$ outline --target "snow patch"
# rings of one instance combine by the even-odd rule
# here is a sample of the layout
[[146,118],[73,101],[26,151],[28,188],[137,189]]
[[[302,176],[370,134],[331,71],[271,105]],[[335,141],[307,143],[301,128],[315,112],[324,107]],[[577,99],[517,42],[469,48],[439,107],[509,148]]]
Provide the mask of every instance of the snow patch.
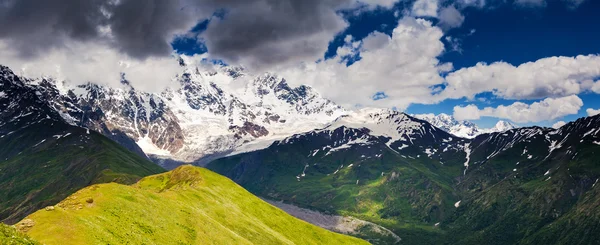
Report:
[[33,146],[33,148],[38,146],[46,141],[46,139],[41,140],[40,142]]
[[460,200],[453,205],[457,208],[460,206],[461,200]]
[[471,151],[470,147],[469,149],[470,143],[468,143],[464,145],[464,150],[466,154],[466,160],[464,164],[465,168],[464,173],[462,174],[466,175],[466,172],[469,166]]

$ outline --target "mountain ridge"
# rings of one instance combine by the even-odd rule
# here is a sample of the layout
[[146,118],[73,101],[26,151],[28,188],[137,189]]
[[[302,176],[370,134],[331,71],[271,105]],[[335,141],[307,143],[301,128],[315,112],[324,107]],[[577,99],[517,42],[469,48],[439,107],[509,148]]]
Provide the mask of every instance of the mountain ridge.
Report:
[[52,109],[43,98],[41,93],[27,84],[6,67],[0,67],[0,89],[4,95],[0,99],[0,170],[0,220],[11,224],[28,214],[47,205],[51,205],[79,189],[92,183],[115,182],[129,183],[147,175],[158,173],[165,170],[143,157],[136,155],[97,132],[84,128],[71,125],[65,122],[58,112]]
[[[179,85],[179,89],[168,88],[160,93],[149,93],[136,90],[124,79],[120,88],[111,88],[95,84],[71,85],[63,81],[57,81],[51,78],[23,79],[24,85],[34,89],[47,104],[66,121],[75,126],[85,127],[100,132],[131,150],[140,153],[136,148],[143,148],[143,152],[159,162],[164,162],[167,168],[173,168],[181,162],[194,162],[198,164],[223,155],[231,154],[243,146],[252,150],[257,147],[265,147],[275,140],[297,133],[320,127],[341,115],[346,113],[344,109],[323,98],[310,87],[303,85],[293,88],[282,78],[270,73],[255,76],[247,74],[241,68],[217,66],[210,70],[200,71],[198,67],[185,65],[185,60],[183,66],[185,72],[173,81]],[[174,163],[168,164],[171,159]]]
[[[490,236],[500,237],[492,245],[504,242],[529,244],[536,242],[527,232],[540,232],[536,239],[548,240],[551,228],[523,230],[517,224],[529,223],[536,227],[551,227],[552,222],[560,222],[562,215],[570,214],[570,222],[584,222],[588,225],[572,227],[580,233],[593,228],[583,217],[583,213],[573,210],[580,197],[595,201],[594,183],[600,176],[600,169],[593,164],[598,157],[593,154],[600,149],[600,116],[581,118],[558,129],[535,127],[516,128],[501,132],[481,134],[471,139],[456,137],[423,121],[399,112],[380,110],[369,110],[356,116],[360,120],[352,120],[352,114],[325,128],[295,135],[277,142],[265,149],[216,160],[207,167],[227,176],[257,195],[327,213],[352,216],[381,225],[402,237],[402,242],[409,244],[433,244],[441,242],[467,244],[482,244]],[[555,239],[570,241],[593,241],[592,237],[566,238],[564,233]]]
[[468,138],[473,138],[481,134],[499,132],[503,132],[511,129],[518,128],[513,124],[506,121],[500,120],[491,128],[485,128],[483,129],[471,122],[467,121],[457,121],[453,116],[443,113],[437,115],[433,114],[417,114],[411,115],[420,119],[425,120],[437,127],[459,137]]

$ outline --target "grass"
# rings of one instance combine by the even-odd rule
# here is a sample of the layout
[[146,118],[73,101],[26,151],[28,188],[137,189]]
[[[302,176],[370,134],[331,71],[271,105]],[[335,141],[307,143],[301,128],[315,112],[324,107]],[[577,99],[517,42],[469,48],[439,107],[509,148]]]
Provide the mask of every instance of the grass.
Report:
[[0,224],[0,244],[5,245],[39,245],[39,243],[33,240],[28,236],[22,233],[17,231],[14,227],[5,225],[1,223]]
[[23,229],[28,235],[45,244],[229,244],[368,244],[356,238],[331,232],[297,219],[254,196],[230,180],[206,169],[189,166],[183,166],[169,172],[144,178],[137,183],[131,186],[114,183],[94,185],[80,190],[57,205],[52,211],[40,210],[27,217],[24,221],[35,223],[32,227]]
[[[54,205],[76,191],[91,184],[113,182],[131,184],[148,175],[164,172],[162,168],[146,159],[134,154],[111,140],[95,132],[88,133],[85,129],[68,126],[64,126],[57,131],[53,130],[42,132],[32,129],[5,141],[0,141],[9,145],[24,145],[22,152],[0,160],[0,220],[10,224],[16,222],[31,213],[48,205]],[[68,135],[58,138],[51,135]],[[35,147],[41,140],[46,140]]]

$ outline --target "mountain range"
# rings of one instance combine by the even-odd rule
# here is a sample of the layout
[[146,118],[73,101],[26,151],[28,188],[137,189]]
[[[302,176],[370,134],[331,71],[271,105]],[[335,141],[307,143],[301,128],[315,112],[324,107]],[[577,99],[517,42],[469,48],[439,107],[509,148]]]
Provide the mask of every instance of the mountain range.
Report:
[[[346,244],[368,244],[363,240],[332,232],[300,220],[250,194],[231,180],[205,169],[191,166],[181,166],[169,172],[152,162],[131,138],[121,131],[113,131],[107,135],[121,143],[120,144],[89,128],[77,125],[69,113],[69,106],[60,111],[57,102],[60,98],[48,81],[33,81],[17,76],[6,67],[0,67],[0,165],[0,220],[5,224],[15,224],[12,228],[0,223],[0,244],[215,244],[321,244],[325,243]],[[107,131],[110,124],[106,122],[101,126]]]
[[[600,175],[596,154],[600,149],[600,116],[582,118],[556,129],[541,127],[517,127],[501,121],[493,129],[481,129],[472,123],[456,120],[448,115],[410,115],[395,110],[368,108],[347,110],[324,98],[308,86],[290,87],[284,79],[274,74],[250,75],[240,68],[217,66],[205,71],[190,65],[183,58],[180,63],[186,72],[173,80],[178,86],[156,94],[138,91],[124,79],[118,88],[94,84],[74,85],[50,78],[28,79],[16,75],[7,67],[0,67],[0,142],[4,147],[0,151],[0,216],[4,222],[21,224],[19,230],[53,244],[68,236],[52,237],[44,232],[72,226],[86,233],[77,238],[88,242],[103,236],[114,244],[133,232],[144,242],[143,234],[154,244],[167,235],[157,231],[137,215],[139,203],[156,202],[157,212],[178,208],[181,201],[200,202],[219,200],[205,208],[206,221],[229,227],[217,203],[233,206],[260,205],[260,210],[243,210],[236,214],[255,221],[261,212],[276,213],[268,204],[257,201],[255,195],[314,224],[363,239],[374,244],[588,244],[598,240],[599,196],[595,187]],[[89,217],[102,214],[110,222],[115,214],[140,225],[130,233],[120,229],[105,233],[93,234]],[[276,243],[286,237],[270,225],[262,225],[244,239],[257,243],[250,238],[268,233],[275,239],[265,243]],[[178,167],[185,163],[200,165],[229,178],[251,193],[246,193],[207,170],[190,166]],[[173,175],[199,177],[174,184],[177,188],[165,188]],[[180,228],[213,238],[199,223]],[[255,201],[245,204],[238,198],[218,199],[227,193]],[[100,231],[110,230],[108,223],[97,223]],[[321,232],[316,226],[306,226],[312,235]],[[285,216],[283,223],[297,224],[295,219]],[[92,216],[78,216],[79,206]],[[182,234],[181,241],[199,241]],[[88,202],[83,196],[101,195]],[[96,204],[112,208],[95,209]],[[181,218],[174,225],[189,222]]]
[[[369,109],[356,112],[340,118],[324,128],[292,136],[277,142],[265,149],[214,160],[207,167],[227,176],[259,196],[322,212],[355,217],[384,226],[400,237],[403,244],[539,244],[540,240],[545,244],[590,244],[597,240],[598,216],[589,216],[598,210],[596,182],[600,177],[600,169],[596,164],[600,147],[600,116],[582,118],[558,129],[535,127],[518,128],[500,132],[482,134],[470,139],[457,137],[426,122],[401,112]],[[357,236],[384,244],[393,243],[372,234],[358,234]]]
[[[323,127],[341,116],[348,115],[349,111],[322,97],[310,87],[302,85],[294,88],[290,87],[284,78],[268,73],[257,76],[245,73],[241,67],[217,66],[202,70],[181,58],[180,63],[185,72],[173,81],[175,89],[168,88],[159,93],[150,93],[136,90],[124,79],[120,87],[110,87],[90,83],[78,85],[49,78],[28,79],[20,77],[24,84],[70,125],[87,128],[101,133],[141,156],[147,156],[169,170],[185,163],[202,165],[220,157],[265,148],[273,142],[295,134]],[[471,138],[483,133],[503,131],[514,128],[512,124],[501,121],[492,129],[481,129],[471,122],[456,120],[447,114],[423,114],[413,116],[427,121],[435,126],[459,137]],[[13,74],[7,67],[1,67],[5,72]]]
[[466,138],[473,138],[478,135],[486,133],[502,132],[513,129],[518,127],[509,122],[500,120],[496,123],[494,127],[490,128],[482,129],[475,124],[471,122],[467,121],[459,121],[450,115],[442,113],[437,115],[431,114],[416,114],[412,116],[426,121],[439,128],[456,136]]

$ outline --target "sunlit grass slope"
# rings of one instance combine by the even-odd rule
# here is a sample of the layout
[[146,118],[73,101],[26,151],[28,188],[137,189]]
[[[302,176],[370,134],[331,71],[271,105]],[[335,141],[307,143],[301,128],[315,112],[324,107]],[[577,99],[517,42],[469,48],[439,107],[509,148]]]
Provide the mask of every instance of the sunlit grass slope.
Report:
[[206,169],[189,166],[181,166],[173,171],[144,178],[137,183],[131,186],[114,183],[95,185],[82,189],[55,206],[53,210],[42,209],[34,213],[21,222],[31,224],[20,228],[33,238],[47,245],[58,244],[366,244],[366,242],[355,238],[331,232],[297,219],[254,196],[230,180]]
[[14,228],[0,223],[0,244],[3,245],[38,245],[40,244],[36,242],[27,236],[19,232]]
[[[27,131],[20,131],[0,139],[0,221],[10,224],[17,222],[37,210],[58,203],[78,190],[91,184],[113,182],[128,184],[135,183],[143,177],[166,171],[152,162],[133,153],[109,139],[95,132],[84,129],[56,123],[51,128],[47,125],[37,125],[29,127]],[[23,149],[17,149],[18,153],[10,154],[14,147]]]

